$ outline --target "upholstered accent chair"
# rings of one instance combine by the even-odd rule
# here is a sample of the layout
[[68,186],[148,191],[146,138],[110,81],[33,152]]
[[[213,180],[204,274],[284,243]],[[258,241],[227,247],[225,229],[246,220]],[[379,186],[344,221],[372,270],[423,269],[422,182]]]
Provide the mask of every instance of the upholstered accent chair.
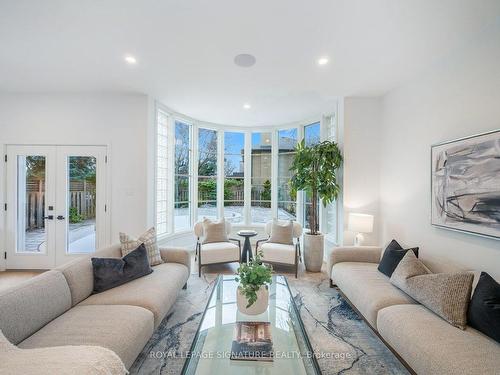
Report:
[[[213,264],[220,264],[236,262],[241,262],[241,244],[239,239],[228,238],[227,241],[219,242],[213,242],[205,243],[204,239],[208,236],[204,231],[203,221],[199,221],[194,226],[194,233],[197,238],[195,258],[198,261],[199,277],[201,277],[201,270],[202,266]],[[231,232],[231,222],[225,221],[226,234],[229,235]]]
[[298,273],[298,265],[302,260],[301,255],[300,240],[303,230],[301,225],[294,221],[293,224],[293,243],[287,244],[270,242],[272,235],[273,220],[265,224],[265,231],[268,236],[267,239],[258,240],[256,244],[256,252],[262,251],[263,255],[263,262],[275,265],[293,265],[295,268],[295,276],[297,279]]

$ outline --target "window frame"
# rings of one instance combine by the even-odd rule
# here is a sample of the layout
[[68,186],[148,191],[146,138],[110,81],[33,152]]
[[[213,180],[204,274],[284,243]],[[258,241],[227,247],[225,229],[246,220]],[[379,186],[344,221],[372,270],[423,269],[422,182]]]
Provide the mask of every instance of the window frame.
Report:
[[299,217],[298,208],[298,198],[299,194],[297,194],[296,199],[284,200],[280,200],[279,196],[280,178],[284,178],[279,174],[280,162],[280,155],[295,154],[295,151],[281,153],[279,148],[280,132],[285,131],[296,130],[296,144],[298,144],[301,140],[300,136],[301,132],[299,126],[295,127],[281,128],[276,129],[276,167],[274,172],[276,183],[276,215],[275,215],[278,220],[288,220],[279,217],[279,207],[280,203],[285,203],[295,204],[295,221],[298,221]]
[[[196,201],[193,203],[194,207],[194,213],[193,220],[191,220],[191,227],[196,221],[203,220],[199,213],[199,202],[215,202],[215,213],[216,211],[215,219],[220,218],[219,202],[219,191],[220,179],[219,177],[220,165],[219,161],[220,157],[220,131],[216,129],[208,127],[195,125],[197,126],[193,126],[193,132],[196,132],[196,139],[193,140],[193,155],[196,155],[193,168],[193,181],[197,180],[193,187],[194,193],[193,197],[196,197]],[[215,179],[216,183],[215,201],[213,200],[199,200],[199,187],[200,177],[199,173],[200,151],[199,143],[200,137],[200,130],[207,130],[215,133],[216,141],[216,150],[215,154],[216,160],[216,173],[212,176],[201,176],[201,178],[210,179]]]
[[[246,218],[246,200],[247,196],[245,187],[246,185],[246,167],[248,163],[246,157],[246,141],[248,137],[247,132],[243,129],[239,131],[233,130],[228,130],[226,129],[221,131],[222,135],[222,143],[223,141],[222,150],[222,179],[224,182],[222,188],[222,204],[221,217],[225,217],[224,212],[225,212],[226,202],[231,202],[242,203],[242,220],[237,222],[230,222],[234,225],[245,225],[247,221]],[[230,153],[226,153],[225,147],[226,137],[226,133],[237,133],[243,135],[243,177],[230,177],[226,176],[225,165],[225,161],[226,155],[231,155],[236,156],[239,154]],[[237,180],[241,179],[243,182],[243,199],[231,200],[226,200],[224,196],[224,192],[225,184],[226,179],[232,179]]]
[[[274,129],[270,131],[263,130],[259,129],[251,132],[250,139],[251,143],[250,154],[250,193],[249,218],[248,225],[257,226],[261,225],[265,225],[265,222],[263,223],[253,221],[252,212],[253,202],[259,202],[260,204],[268,202],[270,210],[270,216],[267,221],[271,220],[275,218],[277,213],[276,207],[274,207],[275,199],[276,182],[274,177],[276,176],[274,169],[276,164],[275,159],[275,140],[276,138]],[[269,153],[270,163],[269,167],[271,172],[271,177],[267,180],[271,183],[270,200],[264,200],[262,199],[258,200],[254,200],[252,196],[252,190],[254,186],[252,182],[253,174],[252,176],[253,156],[253,134],[260,134],[261,136],[264,134],[269,134],[271,138],[270,140],[271,152]],[[259,165],[262,166],[262,161]],[[266,182],[264,181],[262,185]]]
[[[193,218],[195,217],[196,211],[194,210],[193,197],[197,197],[194,192],[194,170],[193,168],[196,163],[193,158],[194,152],[193,136],[194,132],[192,123],[181,118],[175,117],[173,119],[173,137],[174,145],[173,150],[174,156],[172,161],[173,167],[173,185],[172,189],[173,193],[172,210],[173,224],[173,232],[185,231],[191,229],[193,224]],[[188,167],[187,174],[178,174],[175,165],[176,139],[176,130],[175,130],[177,123],[178,123],[188,126]],[[177,204],[184,204],[187,203],[189,216],[187,227],[181,227],[176,230],[175,223],[175,209]],[[188,201],[175,201],[175,192],[176,188],[175,185],[178,177],[187,178],[188,184]]]

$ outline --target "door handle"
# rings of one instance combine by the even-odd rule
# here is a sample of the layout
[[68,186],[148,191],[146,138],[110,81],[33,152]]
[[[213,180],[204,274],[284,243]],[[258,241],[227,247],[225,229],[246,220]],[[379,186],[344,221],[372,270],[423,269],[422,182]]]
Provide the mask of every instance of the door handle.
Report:
[[56,217],[58,218],[56,219],[60,220],[64,220],[66,218],[64,216],[60,215]]
[[47,216],[43,217],[43,219],[48,220],[53,220],[54,216],[52,215]]

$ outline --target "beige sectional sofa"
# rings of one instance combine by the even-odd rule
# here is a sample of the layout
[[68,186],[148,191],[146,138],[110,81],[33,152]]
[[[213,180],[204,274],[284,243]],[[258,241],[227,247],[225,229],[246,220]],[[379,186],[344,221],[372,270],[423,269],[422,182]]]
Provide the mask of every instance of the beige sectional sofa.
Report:
[[[177,248],[159,249],[164,263],[153,267],[154,272],[148,275],[107,291],[93,295],[93,274],[90,256],[78,259],[53,270],[44,273],[10,289],[0,292],[0,329],[8,340],[20,349],[27,349],[74,345],[86,345],[104,347],[117,354],[127,369],[130,367],[153,333],[174,303],[180,290],[185,286],[190,274],[190,256],[187,250]],[[115,245],[96,252],[92,257],[121,257],[120,245]],[[23,370],[24,363],[20,360],[17,371],[12,373],[28,373]]]
[[461,330],[451,325],[391,284],[388,277],[377,270],[382,254],[382,247],[341,247],[332,249],[327,258],[327,268],[330,272],[332,285],[337,285],[341,292],[349,301],[353,307],[361,313],[367,322],[395,353],[417,374],[494,374],[500,372],[500,345],[492,339],[471,327]]

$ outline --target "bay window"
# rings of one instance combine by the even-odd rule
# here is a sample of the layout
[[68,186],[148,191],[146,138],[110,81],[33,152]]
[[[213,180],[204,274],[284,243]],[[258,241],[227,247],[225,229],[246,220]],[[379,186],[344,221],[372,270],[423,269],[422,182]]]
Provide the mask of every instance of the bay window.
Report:
[[[247,226],[263,225],[273,218],[298,221],[308,229],[307,213],[311,206],[311,197],[303,192],[292,193],[288,185],[293,173],[290,169],[294,158],[296,145],[304,138],[306,145],[312,145],[320,141],[324,130],[326,139],[333,139],[334,121],[329,117],[331,124],[324,122],[326,127],[322,130],[323,123],[317,122],[301,126],[263,128],[263,130],[214,125],[188,120],[158,109],[157,116],[156,207],[156,228],[159,236],[190,231],[195,221],[201,220],[205,217],[213,219],[221,217],[236,225]],[[332,204],[321,212],[319,220],[328,233],[335,232],[336,220],[336,206]]]

